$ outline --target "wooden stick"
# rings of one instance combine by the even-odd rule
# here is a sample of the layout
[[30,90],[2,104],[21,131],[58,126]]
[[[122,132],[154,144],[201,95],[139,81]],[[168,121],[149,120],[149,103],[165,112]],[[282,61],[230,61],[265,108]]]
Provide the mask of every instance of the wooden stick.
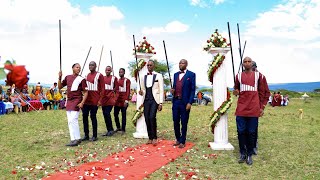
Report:
[[233,53],[232,46],[231,35],[230,31],[230,27],[229,22],[227,23],[228,27],[228,31],[230,44],[231,54],[232,65],[233,73],[234,85],[236,80],[235,79],[236,75],[235,77],[234,64]]
[[61,20],[59,20],[59,40],[60,54],[60,71],[62,71],[62,55],[61,40]]
[[[136,47],[135,40],[135,36],[133,35],[134,48],[135,54],[136,66],[138,70],[138,63],[137,56]],[[138,82],[141,89],[141,85],[139,75],[139,71],[137,74]]]
[[100,57],[98,67],[98,71],[99,73],[99,69],[102,56],[103,52],[104,46],[102,46]]
[[110,50],[111,66],[112,70],[113,77],[114,75],[113,63],[112,56],[112,51]]
[[90,46],[88,53],[83,66],[81,70],[80,76],[81,76],[86,63],[90,53],[92,47]]
[[167,55],[165,43],[164,39],[163,42],[165,54],[167,66],[169,77],[169,78],[171,89],[173,88],[171,78],[169,66]]

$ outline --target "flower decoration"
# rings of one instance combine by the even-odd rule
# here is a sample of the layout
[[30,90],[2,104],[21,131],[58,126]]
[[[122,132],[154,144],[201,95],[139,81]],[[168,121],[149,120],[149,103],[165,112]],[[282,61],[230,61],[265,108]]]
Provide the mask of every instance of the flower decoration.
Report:
[[209,68],[207,72],[208,72],[208,79],[212,84],[213,82],[213,77],[216,71],[221,65],[223,62],[225,58],[225,56],[219,53],[220,54],[216,54],[218,55],[214,56],[212,63],[211,61],[211,64],[209,64]]
[[205,51],[209,51],[210,48],[218,47],[223,48],[227,47],[231,44],[227,44],[226,39],[227,38],[222,37],[222,36],[218,31],[218,29],[215,30],[215,31],[207,41],[207,42],[204,48]]
[[[134,50],[133,48],[133,52],[136,48],[136,52],[139,53],[143,53],[156,54],[155,50],[154,52],[154,47],[152,46],[151,45],[146,39],[146,37],[143,37],[143,41],[140,41],[138,46],[137,44]],[[133,53],[135,53],[134,51]]]
[[132,122],[135,127],[137,123],[137,121],[142,115],[143,111],[143,106],[140,106],[139,109],[134,111],[134,115],[132,119]]
[[232,100],[229,89],[227,87],[227,98],[215,112],[212,112],[214,113],[210,116],[210,120],[209,129],[214,135],[214,129],[217,123],[220,119],[221,116],[224,115],[231,106],[232,102]]
[[140,59],[138,62],[138,65],[133,67],[133,69],[132,74],[133,72],[132,76],[135,77],[136,81],[137,80],[138,74],[139,71],[145,66],[146,62],[144,59]]

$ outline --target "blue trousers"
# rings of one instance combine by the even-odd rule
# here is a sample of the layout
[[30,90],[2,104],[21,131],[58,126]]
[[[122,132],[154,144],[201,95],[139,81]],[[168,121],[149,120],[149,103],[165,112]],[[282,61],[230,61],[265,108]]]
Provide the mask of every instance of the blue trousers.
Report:
[[250,117],[236,116],[236,120],[238,136],[240,153],[244,155],[246,155],[250,156],[254,153],[253,149],[256,145],[256,138],[258,123],[258,117]]
[[[186,104],[183,100],[175,99],[173,101],[172,111],[173,115],[173,119],[175,135],[177,141],[185,145],[187,132],[187,127],[189,118],[190,110],[188,112],[186,109]],[[181,123],[181,132],[180,129],[180,121]]]
[[4,102],[0,100],[0,115],[2,115],[6,114],[6,107],[5,109],[6,105],[3,103]]

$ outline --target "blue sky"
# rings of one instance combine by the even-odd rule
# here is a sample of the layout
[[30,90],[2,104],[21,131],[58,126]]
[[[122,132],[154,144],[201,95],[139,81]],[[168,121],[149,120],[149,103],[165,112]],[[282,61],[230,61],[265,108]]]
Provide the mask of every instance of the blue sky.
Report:
[[[212,56],[202,50],[203,45],[216,28],[228,40],[227,27],[227,22],[230,22],[235,65],[236,70],[240,61],[238,51],[237,22],[240,26],[242,46],[247,39],[247,46],[244,56],[249,56],[257,62],[259,71],[265,75],[269,83],[310,82],[320,81],[320,72],[317,67],[320,67],[320,50],[320,1],[316,0],[179,0],[105,0],[101,1],[85,0],[0,0],[0,54],[3,60],[14,58],[18,64],[24,64],[30,72],[30,81],[50,83],[56,81],[56,76],[59,69],[59,47],[57,35],[58,31],[58,19],[62,20],[63,73],[67,74],[71,72],[70,66],[76,62],[83,63],[90,45],[92,49],[88,61],[98,61],[100,54],[101,47],[104,46],[102,66],[110,65],[109,60],[109,50],[113,50],[114,70],[122,67],[127,68],[128,62],[133,60],[132,51],[133,46],[132,35],[135,34],[137,43],[145,36],[154,47],[157,53],[154,58],[160,60],[165,60],[162,40],[166,41],[169,62],[173,65],[172,72],[178,71],[177,62],[183,58],[189,60],[189,69],[197,73],[197,84],[210,86],[207,76],[208,63],[212,61]],[[233,79],[230,52],[225,61],[228,68],[227,82],[229,87],[233,87]],[[45,75],[38,69],[46,69]],[[88,73],[88,68],[84,67],[84,73]],[[301,64],[308,66],[308,68],[301,68]]]

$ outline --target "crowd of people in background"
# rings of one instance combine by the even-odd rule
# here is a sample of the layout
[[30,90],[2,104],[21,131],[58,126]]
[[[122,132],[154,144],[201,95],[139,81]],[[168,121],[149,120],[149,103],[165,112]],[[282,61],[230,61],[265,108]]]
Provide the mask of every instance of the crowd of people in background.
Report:
[[18,113],[23,112],[27,112],[35,110],[51,110],[64,109],[65,107],[66,95],[61,92],[58,88],[55,82],[50,88],[45,90],[39,81],[34,88],[30,89],[27,84],[21,89],[16,88],[15,85],[13,85],[5,90],[0,85],[0,115],[7,114],[13,112]]
[[287,93],[284,97],[281,93],[282,92],[274,92],[273,95],[270,95],[268,103],[273,107],[276,106],[287,106],[289,102],[289,97]]

